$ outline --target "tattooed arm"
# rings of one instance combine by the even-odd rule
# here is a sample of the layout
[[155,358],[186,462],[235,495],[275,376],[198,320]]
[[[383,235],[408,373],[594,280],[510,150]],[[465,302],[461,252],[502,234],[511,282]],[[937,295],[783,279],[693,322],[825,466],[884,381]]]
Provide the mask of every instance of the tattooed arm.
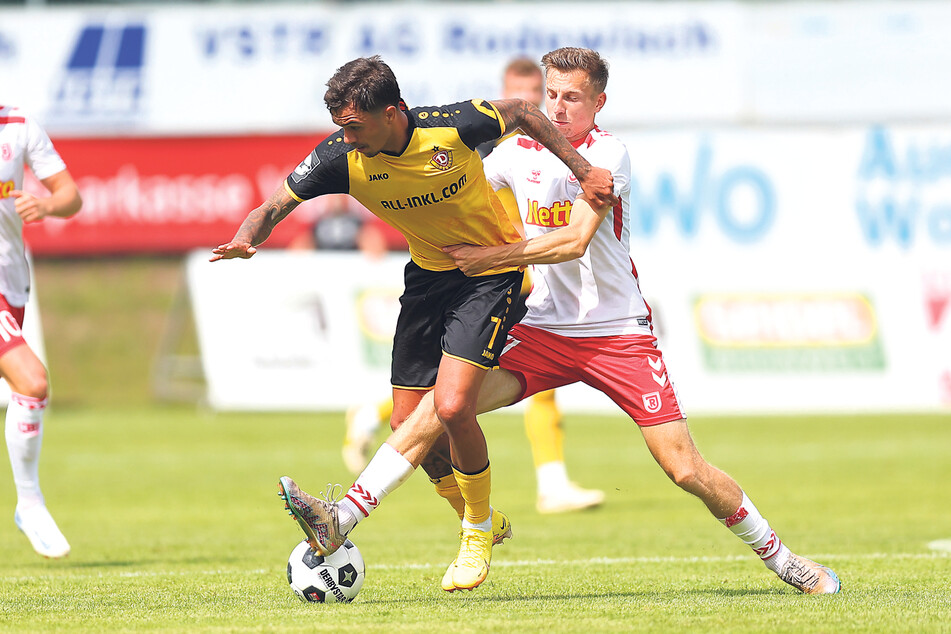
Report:
[[619,203],[613,192],[613,178],[609,170],[592,166],[587,160],[583,158],[558,129],[554,127],[539,109],[529,102],[522,99],[509,99],[490,102],[500,111],[507,130],[518,128],[546,147],[569,167],[577,178],[584,192],[590,197],[597,207],[613,206]]
[[212,262],[223,259],[231,259],[236,257],[246,259],[256,254],[256,246],[264,242],[278,222],[282,220],[300,203],[290,196],[282,184],[262,205],[251,211],[241,225],[230,243],[220,245],[213,250]]

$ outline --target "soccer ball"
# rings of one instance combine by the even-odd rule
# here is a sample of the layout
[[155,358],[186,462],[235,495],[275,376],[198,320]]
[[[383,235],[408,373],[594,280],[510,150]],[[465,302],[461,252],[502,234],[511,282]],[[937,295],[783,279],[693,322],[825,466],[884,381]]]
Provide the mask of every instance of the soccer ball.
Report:
[[290,555],[287,566],[287,579],[292,589],[301,600],[313,602],[340,602],[349,603],[355,598],[363,584],[365,576],[365,564],[361,554],[353,542],[348,540],[334,553],[326,557],[317,555],[305,540],[296,546]]

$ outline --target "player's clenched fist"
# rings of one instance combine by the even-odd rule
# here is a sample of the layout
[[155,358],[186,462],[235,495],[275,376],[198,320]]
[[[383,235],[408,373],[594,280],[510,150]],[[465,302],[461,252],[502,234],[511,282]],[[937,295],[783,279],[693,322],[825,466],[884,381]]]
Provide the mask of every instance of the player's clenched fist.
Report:
[[598,167],[592,167],[585,176],[584,179],[579,181],[583,190],[595,203],[595,207],[612,207],[618,204],[618,200],[614,193],[614,187],[613,176],[610,170]]
[[49,214],[45,201],[27,192],[19,190],[14,190],[10,192],[10,196],[15,198],[15,210],[24,223],[39,222]]

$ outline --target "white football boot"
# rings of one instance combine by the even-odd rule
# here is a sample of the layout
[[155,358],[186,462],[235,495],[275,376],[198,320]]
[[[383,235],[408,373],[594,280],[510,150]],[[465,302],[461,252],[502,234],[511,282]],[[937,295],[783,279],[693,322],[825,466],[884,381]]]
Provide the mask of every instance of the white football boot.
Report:
[[561,487],[554,491],[543,494],[539,493],[536,507],[538,512],[542,514],[555,514],[582,510],[598,506],[604,501],[605,495],[602,490],[585,489],[570,481],[567,486]]
[[70,545],[59,529],[54,520],[44,505],[40,504],[26,509],[17,509],[15,513],[15,522],[20,531],[24,533],[37,553],[48,558],[62,558],[70,553]]

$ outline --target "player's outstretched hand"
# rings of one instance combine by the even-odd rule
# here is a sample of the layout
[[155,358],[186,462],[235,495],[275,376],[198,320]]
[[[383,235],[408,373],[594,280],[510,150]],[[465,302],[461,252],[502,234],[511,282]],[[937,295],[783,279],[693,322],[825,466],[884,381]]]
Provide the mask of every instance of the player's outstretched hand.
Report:
[[231,243],[220,245],[212,251],[214,255],[208,261],[213,262],[224,259],[229,259],[238,258],[247,259],[253,256],[256,252],[256,248],[248,243],[238,242],[229,242]]
[[614,193],[614,183],[611,171],[600,167],[592,167],[583,179],[578,180],[584,192],[598,208],[608,207],[612,207],[618,204],[618,200]]

